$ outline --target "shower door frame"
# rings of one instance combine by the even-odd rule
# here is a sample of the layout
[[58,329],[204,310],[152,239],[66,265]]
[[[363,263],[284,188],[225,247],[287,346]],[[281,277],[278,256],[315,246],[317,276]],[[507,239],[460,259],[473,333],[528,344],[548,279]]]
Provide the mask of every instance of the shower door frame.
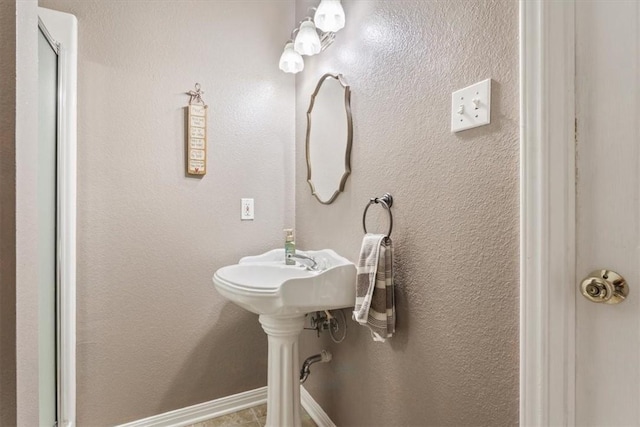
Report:
[[575,344],[576,283],[575,270],[576,254],[575,231],[575,147],[576,141],[575,116],[575,0],[559,2],[544,0],[520,0],[520,153],[521,274],[520,279],[520,426],[575,425]]
[[57,295],[57,426],[74,427],[76,423],[76,188],[77,166],[77,20],[73,15],[38,7],[39,27],[58,52],[58,102],[57,193]]

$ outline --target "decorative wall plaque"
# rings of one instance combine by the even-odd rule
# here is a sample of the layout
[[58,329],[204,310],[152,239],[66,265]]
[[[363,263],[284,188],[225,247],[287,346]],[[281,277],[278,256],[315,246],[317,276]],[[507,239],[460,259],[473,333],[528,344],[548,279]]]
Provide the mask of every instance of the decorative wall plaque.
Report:
[[200,83],[195,83],[195,91],[186,92],[190,97],[187,114],[187,125],[188,127],[186,149],[187,167],[187,174],[192,175],[206,175],[206,162],[207,158],[206,154],[207,146],[207,110],[208,106],[203,103],[202,95],[205,91],[201,91]]

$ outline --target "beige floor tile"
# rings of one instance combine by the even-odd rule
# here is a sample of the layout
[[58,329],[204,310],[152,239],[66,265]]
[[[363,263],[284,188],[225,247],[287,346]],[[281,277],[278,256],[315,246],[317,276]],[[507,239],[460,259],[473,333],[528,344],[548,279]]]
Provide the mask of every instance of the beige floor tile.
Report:
[[231,419],[236,420],[240,424],[250,422],[257,421],[257,418],[252,409],[253,408],[247,408],[249,409],[242,410],[232,414],[230,414],[226,415],[231,417]]
[[309,415],[308,415],[305,410],[304,412],[301,416],[301,423],[302,427],[317,427],[316,423],[315,423]]
[[206,424],[201,426],[199,425],[193,427],[227,427],[244,426],[255,427],[250,423],[257,423],[258,420],[253,411],[249,408],[244,410],[229,414],[221,416],[205,422]]
[[219,425],[217,419],[211,419],[200,422],[187,426],[188,427],[218,427]]
[[[264,427],[266,423],[266,404],[225,415],[214,419],[208,420],[194,424],[187,427]],[[301,406],[301,421],[302,427],[318,427],[306,411]]]
[[258,419],[262,417],[266,416],[267,406],[268,405],[265,404],[261,405],[251,408]]

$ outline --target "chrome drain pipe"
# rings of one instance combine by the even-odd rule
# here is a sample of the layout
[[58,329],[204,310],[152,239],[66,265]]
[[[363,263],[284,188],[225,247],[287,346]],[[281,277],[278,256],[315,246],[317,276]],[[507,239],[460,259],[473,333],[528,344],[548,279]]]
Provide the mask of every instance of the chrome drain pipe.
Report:
[[320,354],[318,354],[308,357],[304,362],[302,367],[300,371],[300,384],[303,384],[307,379],[310,374],[310,366],[315,363],[322,362],[329,362],[332,358],[332,354],[326,350],[322,350]]

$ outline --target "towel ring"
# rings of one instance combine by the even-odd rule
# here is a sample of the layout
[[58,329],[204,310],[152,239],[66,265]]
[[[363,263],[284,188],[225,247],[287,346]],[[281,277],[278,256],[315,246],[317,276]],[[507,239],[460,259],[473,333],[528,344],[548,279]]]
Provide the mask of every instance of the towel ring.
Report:
[[367,233],[366,222],[366,215],[369,208],[372,204],[380,204],[388,211],[390,221],[389,230],[386,236],[388,239],[391,235],[393,224],[393,220],[392,213],[390,209],[393,204],[393,198],[390,193],[385,193],[382,197],[378,198],[371,198],[364,210],[362,222],[365,235]]

